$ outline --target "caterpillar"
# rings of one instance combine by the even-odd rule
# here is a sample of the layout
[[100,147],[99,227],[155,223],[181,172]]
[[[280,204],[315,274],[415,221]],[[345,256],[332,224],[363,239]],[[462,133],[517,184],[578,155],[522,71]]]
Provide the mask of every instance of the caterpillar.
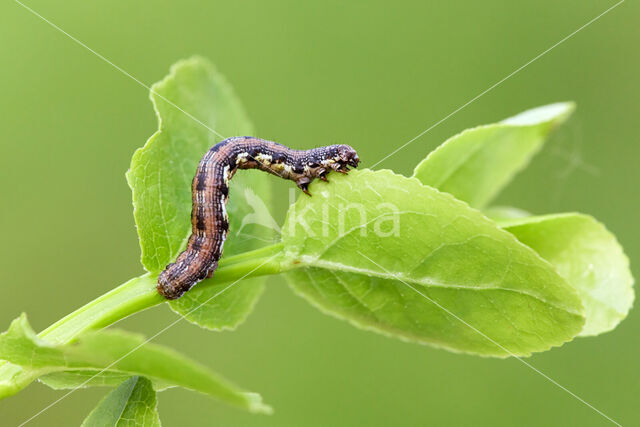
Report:
[[228,138],[210,148],[200,161],[192,183],[192,210],[191,217],[192,231],[186,249],[159,274],[157,288],[158,292],[168,299],[177,299],[199,282],[212,276],[222,255],[223,247],[229,228],[229,221],[226,209],[229,193],[229,182],[238,169],[259,169],[286,179],[293,180],[304,193],[310,196],[308,186],[316,178],[327,181],[326,174],[332,170],[343,173],[349,172],[349,166],[358,167],[359,158],[355,150],[349,145],[333,145],[306,150],[295,150],[274,142],[252,137],[246,136]]

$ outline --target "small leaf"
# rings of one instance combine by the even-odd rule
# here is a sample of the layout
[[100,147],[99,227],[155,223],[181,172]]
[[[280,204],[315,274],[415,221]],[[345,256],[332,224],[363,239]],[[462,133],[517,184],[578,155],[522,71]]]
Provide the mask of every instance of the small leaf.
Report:
[[312,198],[301,197],[289,212],[283,231],[286,257],[293,269],[286,274],[294,290],[320,309],[361,327],[406,340],[429,344],[457,351],[491,356],[524,355],[562,344],[579,333],[584,322],[580,301],[575,291],[538,255],[477,211],[449,195],[420,184],[418,180],[397,175],[389,171],[354,171],[347,176],[333,176],[330,184],[320,183],[311,186]]
[[[8,331],[0,335],[0,357],[39,377],[46,383],[46,374],[65,372],[80,372],[83,376],[90,372],[100,373],[103,369],[107,374],[107,381],[97,381],[103,383],[113,379],[113,374],[145,376],[162,388],[169,386],[178,386],[205,393],[226,403],[241,407],[253,412],[269,412],[270,408],[262,403],[258,395],[241,391],[235,386],[203,366],[170,349],[148,342],[141,336],[113,330],[105,330],[87,333],[71,344],[56,345],[39,338],[31,328],[24,314],[12,322]],[[70,383],[74,376],[68,375],[67,379]],[[57,377],[56,384],[61,386],[61,380]]]
[[585,309],[586,323],[580,335],[584,336],[601,334],[612,329],[626,317],[634,301],[633,280],[629,267],[629,261],[615,237],[600,223],[590,216],[576,213],[567,213],[507,220],[499,224],[505,229],[515,235],[520,241],[533,249],[555,267],[559,274],[563,277],[577,290]]
[[[142,253],[142,264],[155,276],[183,250],[191,230],[191,183],[198,163],[207,150],[225,137],[252,134],[253,128],[239,101],[226,81],[207,60],[197,57],[175,63],[168,77],[152,86],[151,98],[159,120],[159,130],[134,154],[127,176],[133,195],[134,212]],[[219,316],[221,300],[214,304],[204,304],[218,291],[210,287],[200,292],[197,287],[189,293],[189,298],[170,302],[171,308],[191,321],[211,329],[233,328],[246,318],[262,291],[264,279],[256,278],[239,284],[225,292],[224,301],[234,301],[234,305],[225,306],[225,315]],[[242,219],[253,212],[241,196],[244,188],[252,188],[267,205],[270,199],[270,183],[254,171],[243,172],[234,177],[227,209],[231,221],[228,240],[225,244],[224,253],[228,256],[260,247],[264,241],[273,238],[269,229],[252,224],[244,227],[241,235],[236,235],[242,224]],[[197,313],[191,313],[192,308],[199,306]]]
[[419,179],[422,183],[451,194],[477,208],[483,208],[510,182],[514,175],[526,166],[533,155],[537,153],[552,129],[564,122],[574,109],[574,103],[556,103],[526,111],[499,123],[472,128],[452,137],[432,152],[415,168],[413,176]]
[[157,410],[157,403],[156,394],[149,380],[143,377],[134,376],[125,381],[119,386],[104,397],[83,422],[81,427],[104,427],[108,426],[121,427],[134,427],[138,426],[151,427],[160,427],[161,424]]

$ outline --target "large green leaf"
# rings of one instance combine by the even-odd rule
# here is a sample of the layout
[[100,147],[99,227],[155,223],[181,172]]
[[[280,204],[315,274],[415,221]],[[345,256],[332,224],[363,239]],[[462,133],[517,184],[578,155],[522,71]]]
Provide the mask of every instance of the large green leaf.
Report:
[[514,219],[499,223],[508,231],[514,234],[522,243],[526,244],[551,263],[562,277],[578,291],[585,309],[586,323],[580,335],[595,335],[611,330],[626,317],[634,301],[633,280],[629,267],[629,261],[615,237],[603,225],[588,215],[569,213]]
[[[152,87],[151,98],[159,120],[159,130],[134,155],[127,176],[133,195],[134,212],[142,253],[142,264],[155,276],[183,250],[190,232],[191,184],[199,160],[208,149],[225,137],[252,134],[253,128],[240,103],[223,77],[203,58],[193,58],[175,64],[166,78]],[[258,278],[245,281],[231,288],[214,300],[210,299],[219,291],[215,286],[202,290],[197,287],[190,291],[187,297],[171,302],[171,307],[192,322],[212,329],[233,328],[247,316],[262,291],[263,279]],[[268,180],[252,171],[239,173],[233,180],[230,199],[227,209],[231,220],[229,238],[225,245],[225,255],[241,253],[258,247],[271,238],[270,230],[253,224],[246,225],[241,236],[236,235],[245,216],[254,212],[242,196],[244,192],[235,190],[251,188],[268,204],[270,192]],[[224,307],[224,315],[220,315],[220,307]]]
[[[269,412],[270,408],[262,403],[260,395],[244,392],[207,368],[170,349],[148,342],[141,336],[118,331],[103,331],[87,333],[72,343],[57,345],[39,338],[31,328],[24,314],[13,321],[8,331],[0,335],[0,358],[20,366],[34,377],[41,377],[46,383],[46,375],[63,372],[70,373],[78,372],[85,376],[91,374],[100,376],[103,369],[107,375],[107,381],[98,379],[98,383],[107,384],[114,379],[114,375],[145,376],[162,388],[170,386],[178,386],[204,393],[229,404],[241,407],[253,412]],[[3,395],[3,387],[11,387],[11,384],[1,384],[0,395]],[[70,383],[77,380],[73,375],[69,375]],[[60,377],[56,382],[60,387]],[[84,385],[96,385],[88,383]]]
[[[532,248],[553,265],[556,269],[578,292],[585,310],[586,322],[581,335],[596,335],[612,329],[627,315],[634,298],[632,287],[633,281],[625,254],[613,235],[601,224],[589,216],[577,214],[565,214],[534,217],[520,209],[509,207],[492,207],[484,210],[487,215],[502,225],[511,225],[506,229],[515,234],[518,239]],[[415,176],[424,183],[455,195],[474,206],[482,207],[497,193],[540,147],[550,129],[565,120],[573,109],[573,104],[554,104],[525,112],[497,124],[467,130],[445,142],[416,167]]]
[[353,171],[347,176],[333,176],[330,184],[321,183],[311,186],[312,198],[300,198],[289,212],[283,231],[286,257],[293,268],[287,275],[295,291],[326,312],[348,320],[357,326],[407,340],[430,344],[456,351],[494,356],[525,355],[559,345],[571,339],[581,331],[584,321],[580,301],[576,293],[553,268],[533,251],[478,212],[450,195],[421,184],[418,180],[397,175],[389,171],[364,171]]
[[574,109],[574,103],[557,103],[526,111],[499,123],[472,128],[452,137],[432,152],[415,168],[414,176],[423,183],[449,193],[477,208],[482,208],[488,204],[511,179],[518,172],[526,166],[533,155],[538,152],[551,130],[566,120]]
[[157,403],[156,394],[149,380],[143,377],[134,376],[128,379],[102,399],[83,422],[82,427],[160,427],[161,424],[157,410]]

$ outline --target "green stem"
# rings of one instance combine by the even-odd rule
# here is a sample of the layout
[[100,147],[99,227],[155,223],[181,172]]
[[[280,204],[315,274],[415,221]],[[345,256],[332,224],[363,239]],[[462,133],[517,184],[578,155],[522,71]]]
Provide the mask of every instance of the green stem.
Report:
[[[156,275],[146,274],[130,280],[94,300],[63,318],[40,333],[39,336],[48,340],[63,343],[69,342],[85,331],[99,329],[110,325],[133,314],[167,301],[156,290]],[[219,286],[246,278],[280,273],[282,270],[278,255],[282,249],[282,243],[270,246],[223,259],[213,278],[201,282],[197,287]]]
[[[86,331],[103,328],[131,315],[167,301],[156,290],[156,275],[146,274],[130,280],[92,301],[61,319],[40,333],[39,337],[59,343],[67,343]],[[220,287],[221,290],[230,283],[257,276],[276,274],[291,268],[290,263],[282,263],[282,243],[277,244],[223,259],[213,278],[204,281],[198,284],[199,288],[211,286]],[[0,360],[0,398],[17,393],[38,377],[39,373],[33,370],[24,370],[19,366]]]
[[225,264],[225,266],[234,264],[250,259],[263,258],[267,258],[272,256],[282,251],[283,247],[282,242],[275,244],[263,247],[250,251],[227,257],[224,257],[221,261],[221,265]]
[[164,302],[164,298],[155,290],[155,281],[149,273],[130,280],[106,293],[64,317],[40,333],[39,336],[48,340],[60,343],[66,343],[85,331],[103,328],[134,313]]

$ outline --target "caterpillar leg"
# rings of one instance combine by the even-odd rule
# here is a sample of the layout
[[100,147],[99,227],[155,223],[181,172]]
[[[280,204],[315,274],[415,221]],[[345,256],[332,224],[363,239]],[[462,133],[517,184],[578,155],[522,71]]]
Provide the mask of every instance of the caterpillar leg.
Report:
[[296,184],[303,192],[309,196],[311,196],[311,194],[308,190],[308,185],[309,185],[311,181],[308,177],[304,176],[296,180]]
[[207,279],[212,277],[214,273],[217,268],[218,264],[217,260],[209,269],[206,276]]
[[350,171],[349,167],[345,164],[337,163],[337,162],[330,165],[331,169],[337,172],[344,174],[348,174],[349,170]]
[[318,170],[318,178],[323,181],[325,182],[329,182],[326,176],[327,172],[326,169],[322,168]]

